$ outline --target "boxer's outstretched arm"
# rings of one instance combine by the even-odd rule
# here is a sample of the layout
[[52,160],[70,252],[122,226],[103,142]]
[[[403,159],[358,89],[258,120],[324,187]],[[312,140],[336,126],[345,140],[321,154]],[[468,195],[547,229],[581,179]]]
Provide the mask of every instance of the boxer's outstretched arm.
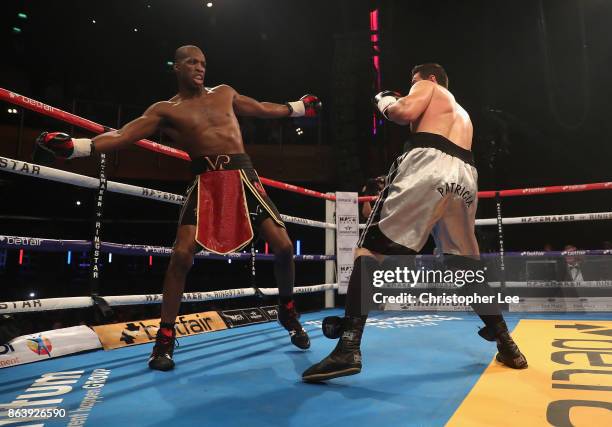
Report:
[[297,101],[289,102],[285,104],[279,104],[267,102],[259,102],[254,99],[241,95],[234,91],[233,104],[235,114],[241,116],[248,116],[262,118],[302,117],[307,117],[311,118],[317,117],[323,105],[317,96],[309,94],[305,95]]
[[247,116],[261,118],[277,118],[288,117],[291,112],[289,108],[286,104],[279,104],[267,102],[260,102],[252,98],[242,95],[236,93],[233,100],[233,105],[236,115],[243,116]]
[[151,106],[144,112],[142,116],[126,124],[120,129],[102,134],[92,139],[96,152],[107,152],[127,147],[132,144],[155,133],[162,119],[161,111],[165,102],[159,102]]
[[426,80],[422,80],[413,85],[408,95],[400,99],[386,110],[386,114],[389,120],[401,125],[406,125],[418,119],[426,109],[431,100],[436,83]]
[[90,156],[94,151],[102,152],[106,152],[126,147],[131,144],[154,133],[158,126],[162,118],[162,110],[166,103],[160,102],[149,107],[141,117],[132,121],[118,130],[104,133],[92,139],[86,138],[73,138],[69,135],[59,132],[43,132],[36,140],[37,146],[52,153],[57,158],[70,159]]

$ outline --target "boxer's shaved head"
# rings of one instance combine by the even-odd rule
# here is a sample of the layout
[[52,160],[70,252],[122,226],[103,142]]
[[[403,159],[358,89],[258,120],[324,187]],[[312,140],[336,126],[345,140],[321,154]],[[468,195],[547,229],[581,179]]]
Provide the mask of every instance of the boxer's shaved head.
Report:
[[199,56],[200,55],[204,55],[200,48],[194,45],[185,45],[176,49],[174,58],[176,63],[195,54]]
[[174,70],[178,80],[180,88],[181,87],[188,90],[199,90],[203,87],[205,71],[206,71],[206,60],[204,55],[199,47],[192,45],[185,45],[176,49],[175,53]]

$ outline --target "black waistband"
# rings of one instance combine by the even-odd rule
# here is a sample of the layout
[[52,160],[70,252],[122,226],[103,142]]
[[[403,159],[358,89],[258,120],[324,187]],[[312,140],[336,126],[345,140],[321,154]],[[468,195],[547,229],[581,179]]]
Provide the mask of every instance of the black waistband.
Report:
[[197,175],[206,172],[242,169],[252,169],[253,167],[249,156],[245,153],[239,153],[237,154],[221,154],[201,156],[192,160],[191,165],[191,171]]
[[410,135],[410,146],[408,147],[408,151],[414,148],[432,148],[437,149],[447,154],[457,158],[473,166],[476,165],[475,164],[472,152],[460,147],[441,135],[424,132],[419,132]]

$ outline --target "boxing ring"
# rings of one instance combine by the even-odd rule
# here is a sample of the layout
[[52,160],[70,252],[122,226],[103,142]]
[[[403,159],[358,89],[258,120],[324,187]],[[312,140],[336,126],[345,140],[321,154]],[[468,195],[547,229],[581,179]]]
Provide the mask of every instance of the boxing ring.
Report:
[[[337,285],[334,275],[335,196],[263,178],[265,185],[325,201],[325,219],[317,220],[282,215],[285,222],[326,230],[325,254],[295,255],[296,262],[325,262],[325,277],[317,284],[296,287],[296,294],[326,292],[322,311],[303,314],[301,320],[313,343],[306,353],[289,346],[286,332],[276,324],[273,307],[200,313],[200,332],[183,334],[175,351],[176,368],[169,372],[152,371],[145,365],[151,348],[146,321],[125,322],[121,327],[121,339],[112,340],[111,325],[83,326],[96,345],[76,351],[54,354],[70,336],[55,338],[51,330],[25,337],[31,350],[40,357],[28,364],[10,363],[16,342],[1,346],[0,425],[33,426],[122,425],[289,426],[376,425],[401,426],[612,425],[612,300],[600,291],[612,288],[612,280],[602,279],[566,284],[572,288],[584,288],[588,295],[528,296],[505,312],[507,323],[530,363],[526,371],[512,371],[494,363],[495,347],[475,334],[482,321],[464,306],[408,306],[399,311],[374,313],[368,321],[362,346],[364,369],[361,375],[337,379],[325,384],[302,384],[300,373],[329,353],[333,343],[321,334],[322,318],[343,313],[333,305]],[[607,260],[612,250],[587,250],[572,252],[505,252],[503,231],[522,224],[612,220],[612,212],[558,214],[504,218],[501,205],[504,198],[612,189],[612,182],[590,184],[479,192],[479,198],[495,200],[497,217],[476,220],[478,226],[496,226],[499,252],[491,255],[500,271],[492,287],[538,290],[551,284],[542,280],[515,280],[511,272],[513,260],[540,261],[566,256],[592,256]],[[178,205],[184,200],[180,195],[106,180],[104,174],[96,178],[0,156],[0,171],[96,190],[97,194],[111,192]],[[96,233],[88,240],[64,240],[35,236],[0,235],[0,250],[64,252],[68,250],[142,256],[170,256],[171,247],[105,242]],[[94,307],[103,311],[111,307],[161,303],[161,295],[102,295],[95,294],[72,297],[0,302],[0,315]],[[0,99],[100,134],[109,128],[0,88]],[[257,287],[252,284],[229,290],[206,289],[183,294],[184,303],[277,295],[275,287]],[[198,253],[195,258],[209,260],[270,261],[274,256],[252,252],[223,256],[207,252]],[[140,147],[188,161],[183,152],[148,141],[138,141]],[[562,290],[565,282],[553,283]]]

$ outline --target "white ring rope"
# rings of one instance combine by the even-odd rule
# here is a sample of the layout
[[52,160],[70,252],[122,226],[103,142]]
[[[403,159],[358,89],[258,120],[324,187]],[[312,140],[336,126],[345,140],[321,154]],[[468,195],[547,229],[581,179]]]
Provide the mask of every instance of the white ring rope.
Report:
[[[92,189],[99,187],[99,180],[91,177],[12,159],[0,156],[0,170],[21,175],[30,176]],[[612,212],[599,212],[597,213],[588,213],[530,216],[521,217],[503,218],[502,223],[508,225],[534,223],[546,223],[603,220],[612,220]],[[162,201],[177,204],[182,204],[184,200],[183,196],[157,190],[111,181],[107,181],[107,190],[111,192]],[[336,229],[335,224],[281,214],[281,218],[288,223],[328,229]],[[476,219],[476,226],[485,226],[498,224],[496,218]],[[360,224],[359,228],[364,229],[366,224]]]
[[[0,302],[0,314],[46,311],[64,309],[86,308],[94,305],[93,299],[89,297],[68,297],[64,298],[37,299],[18,301]],[[237,289],[184,293],[181,302],[199,302],[255,296],[257,291],[253,288],[241,288]],[[130,295],[101,297],[111,306],[135,305],[144,304],[157,304],[162,302],[162,294],[150,294],[148,295]],[[294,287],[294,294],[314,293],[338,288],[337,284],[321,284],[317,285]],[[260,288],[261,293],[267,296],[278,295],[278,288]]]
[[[502,218],[502,224],[508,225],[538,223],[547,223],[568,222],[585,221],[608,220],[612,220],[612,212],[598,212],[596,213],[586,213],[570,214],[548,215],[532,216],[518,217],[508,217]],[[497,218],[492,218],[488,219],[476,219],[476,225],[479,226],[497,225]]]
[[[99,188],[99,179],[66,171],[8,158],[0,156],[0,170],[7,172],[69,184],[84,188],[95,189]],[[182,204],[184,200],[183,196],[152,189],[125,184],[111,181],[107,181],[107,190],[111,192],[173,203],[178,204]]]
[[[0,302],[0,314],[47,311],[65,309],[87,308],[95,305],[91,297],[68,297],[66,298],[59,298],[37,299],[7,302]],[[561,281],[550,281],[506,282],[506,288],[583,288],[604,288],[608,289],[612,288],[612,280],[573,282]],[[237,289],[184,293],[181,302],[199,302],[255,296],[258,292],[253,288],[241,288]],[[117,306],[147,304],[157,304],[162,302],[162,294],[150,294],[146,295],[101,296],[110,306]],[[294,294],[314,293],[328,290],[339,289],[336,283],[294,287]],[[278,288],[258,288],[264,296],[273,296],[278,295]],[[492,288],[497,288],[501,286],[501,282],[489,282]],[[437,284],[427,284],[426,287],[433,288]],[[423,288],[422,283],[413,288],[419,289]]]
[[[504,283],[505,288],[518,288],[541,289],[571,289],[575,288],[588,289],[612,289],[612,280],[594,280],[577,282],[573,281],[538,280],[531,280],[529,281],[508,281]],[[411,285],[407,289],[444,289],[449,290],[458,289],[451,283],[418,283],[413,286]],[[488,284],[493,288],[502,288],[502,283],[498,281],[492,281]]]
[[[99,187],[99,180],[95,178],[91,177],[48,167],[25,162],[0,156],[0,170],[12,173],[28,176],[74,185],[80,187],[93,189]],[[147,188],[111,181],[107,181],[107,191],[122,194],[172,203],[181,205],[184,201],[184,196]],[[290,223],[320,228],[335,228],[335,224],[318,221],[281,214],[282,220]]]

